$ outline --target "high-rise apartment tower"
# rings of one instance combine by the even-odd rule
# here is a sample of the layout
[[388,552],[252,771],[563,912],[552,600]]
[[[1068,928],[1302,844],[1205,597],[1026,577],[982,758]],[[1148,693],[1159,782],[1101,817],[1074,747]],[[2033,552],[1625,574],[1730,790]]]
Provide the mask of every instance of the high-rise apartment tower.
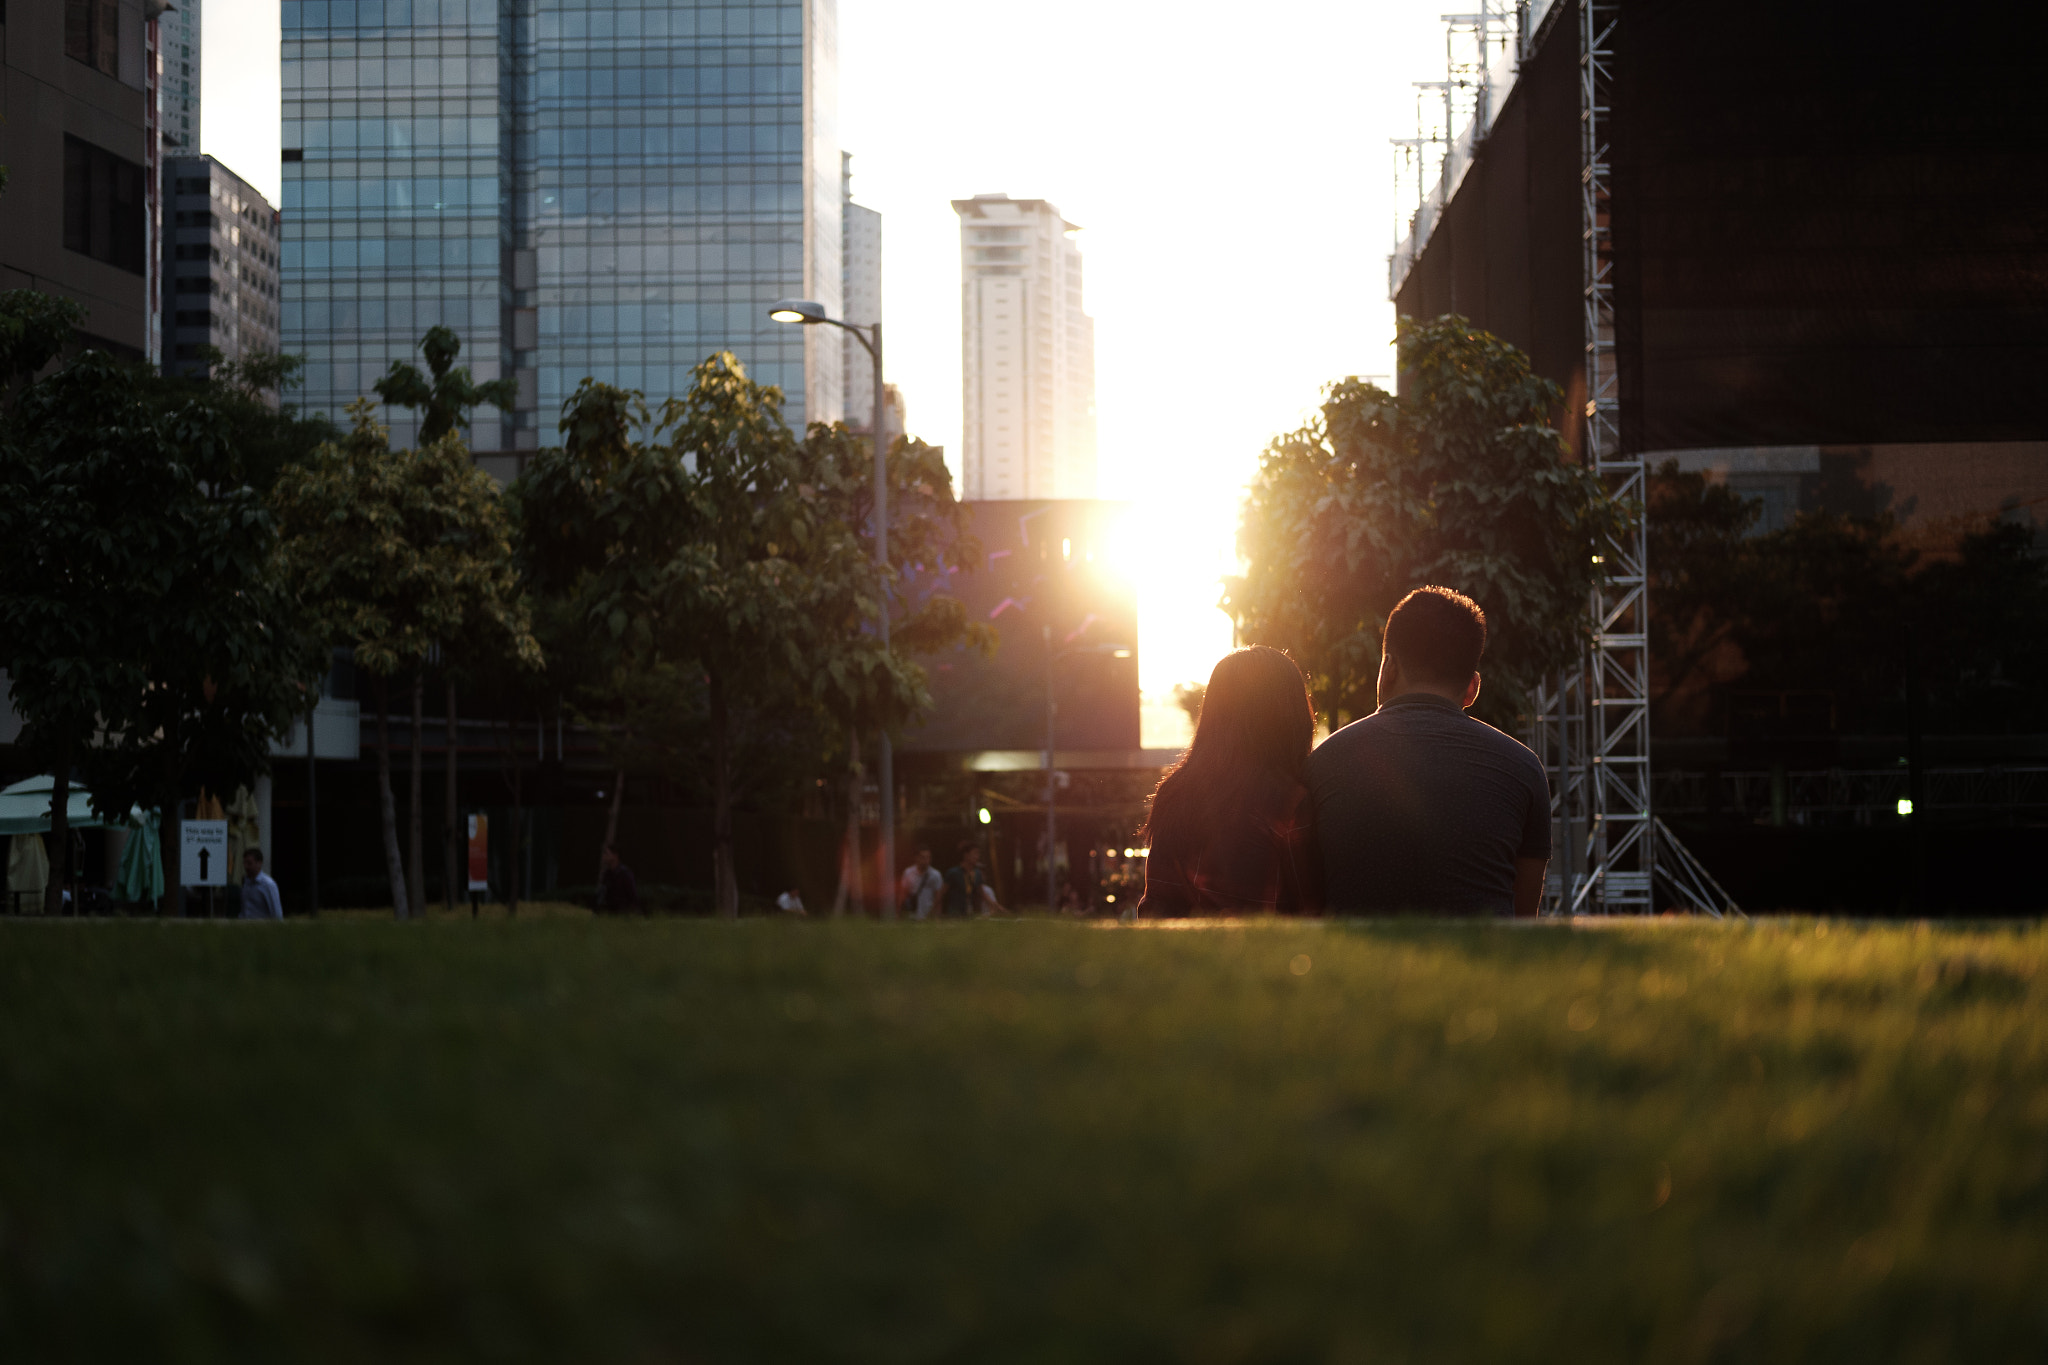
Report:
[[201,0],[177,0],[175,6],[162,9],[157,18],[161,69],[158,91],[158,122],[164,156],[197,154],[201,147]]
[[279,350],[279,216],[276,210],[242,179],[211,156],[165,157],[164,339],[162,360],[167,373],[206,374],[206,347],[211,345],[232,361],[254,351]]
[[963,492],[968,499],[1091,498],[1097,485],[1093,322],[1083,309],[1082,256],[1071,235],[1080,230],[1044,200],[1011,200],[1007,195],[982,195],[952,202],[961,223],[964,412]]
[[[475,450],[514,452],[556,442],[560,406],[586,375],[662,398],[685,391],[692,367],[717,350],[732,349],[758,380],[782,385],[791,424],[842,415],[843,352],[836,331],[776,325],[765,314],[778,297],[811,297],[837,315],[841,306],[842,168],[836,132],[836,0],[413,0],[376,5],[283,0],[285,350],[307,356],[306,408],[336,415],[436,324],[450,325],[464,341],[463,361],[479,379],[515,376],[521,393],[513,413],[477,412],[470,438]],[[396,441],[413,438],[413,414],[386,411]]]

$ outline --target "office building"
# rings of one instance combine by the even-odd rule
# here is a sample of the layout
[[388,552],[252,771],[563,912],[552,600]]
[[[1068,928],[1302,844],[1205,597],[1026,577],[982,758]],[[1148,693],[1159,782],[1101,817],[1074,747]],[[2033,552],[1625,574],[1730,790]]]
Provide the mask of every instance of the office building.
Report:
[[164,342],[163,362],[166,373],[206,374],[206,348],[210,345],[232,360],[253,352],[279,350],[279,213],[241,178],[210,156],[165,158]]
[[[478,411],[470,437],[475,450],[515,453],[554,442],[561,404],[586,375],[662,398],[685,391],[691,369],[713,351],[732,349],[757,379],[782,386],[790,422],[841,416],[843,351],[836,331],[778,325],[765,316],[774,299],[802,295],[840,312],[842,169],[836,129],[836,18],[834,0],[757,0],[753,3],[499,0],[423,0],[379,6],[283,0],[285,349],[307,356],[306,408],[337,414],[437,323],[455,328],[476,378],[516,377],[521,392],[514,412]],[[412,414],[386,411],[396,440],[412,439]]]
[[163,10],[157,21],[161,65],[156,106],[163,155],[196,155],[201,147],[201,0],[175,0],[175,7]]
[[961,224],[964,411],[963,494],[970,499],[1092,498],[1097,482],[1093,321],[1083,309],[1082,257],[1072,235],[1079,230],[1050,203],[995,194],[952,202]]
[[[851,182],[851,156],[843,153],[843,319],[866,327],[881,320],[881,261],[882,231],[881,213],[853,202]],[[873,421],[873,373],[871,356],[864,346],[850,334],[842,334],[846,422],[855,429],[866,431]]]
[[148,166],[152,154],[147,113],[150,21],[140,0],[69,0],[26,3],[16,0],[0,9],[0,166],[7,166],[9,184],[0,205],[0,289],[29,288],[76,300],[87,308],[81,340],[139,360],[151,355],[151,224]]

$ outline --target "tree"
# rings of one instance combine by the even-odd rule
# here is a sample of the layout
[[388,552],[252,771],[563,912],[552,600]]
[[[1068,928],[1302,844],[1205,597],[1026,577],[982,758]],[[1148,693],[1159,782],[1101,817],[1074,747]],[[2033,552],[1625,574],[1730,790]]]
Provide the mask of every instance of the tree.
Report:
[[[138,802],[165,810],[165,858],[175,874],[180,799],[191,780],[223,793],[250,782],[267,767],[269,743],[288,728],[319,663],[278,583],[276,527],[261,498],[248,486],[232,423],[209,392],[184,390],[90,349],[59,370],[16,391],[0,426],[0,637],[6,640],[14,703],[27,723],[29,747],[54,768],[52,832],[65,849],[69,772],[77,764],[91,776],[95,805],[114,816]],[[24,345],[6,358],[19,374],[40,369],[33,347]]]
[[458,436],[448,435],[416,451],[393,451],[366,398],[349,407],[354,429],[342,443],[324,446],[308,464],[286,471],[272,494],[285,534],[285,573],[323,639],[352,647],[357,665],[376,679],[379,709],[378,768],[383,837],[395,911],[401,919],[420,912],[417,777],[412,812],[415,877],[411,889],[399,851],[395,806],[390,782],[389,681],[408,670],[418,671],[436,644],[455,641],[474,654],[497,650],[513,669],[537,669],[542,661],[525,604],[518,593],[510,546],[511,523],[492,480],[472,463]]
[[1756,506],[1722,484],[1666,464],[1650,479],[1651,646],[1658,694],[1670,723],[1698,723],[1734,689],[1833,693],[1836,728],[1876,732],[1904,725],[1909,671],[1916,665],[1934,720],[1980,733],[2024,729],[2048,717],[2048,655],[2038,623],[2048,616],[2048,559],[2030,526],[1997,522],[1960,536],[1952,552],[1925,559],[1901,542],[1892,516],[1807,510],[1774,532],[1755,532]]
[[209,346],[207,376],[167,380],[177,390],[207,394],[228,427],[228,438],[236,448],[245,480],[260,492],[267,493],[283,469],[308,459],[321,445],[341,438],[341,430],[324,415],[305,415],[287,396],[303,382],[304,357],[259,350],[230,360],[217,349]]
[[468,425],[468,410],[485,402],[509,410],[517,395],[517,382],[510,378],[475,384],[467,367],[457,367],[453,364],[462,347],[455,331],[439,324],[427,332],[419,347],[430,368],[427,376],[407,362],[394,361],[385,375],[372,386],[384,402],[421,411],[422,417],[418,440],[422,449]]
[[1226,581],[1224,603],[1243,641],[1286,648],[1305,669],[1318,711],[1333,727],[1373,709],[1380,637],[1388,613],[1407,591],[1432,582],[1467,592],[1489,612],[1488,683],[1477,709],[1498,723],[1512,723],[1541,677],[1574,663],[1590,634],[1587,602],[1599,570],[1592,550],[1631,515],[1593,472],[1571,461],[1552,419],[1562,400],[1557,386],[1533,374],[1521,352],[1453,316],[1426,323],[1402,319],[1397,340],[1406,393],[1399,396],[1352,378],[1332,384],[1318,417],[1269,444],[1247,497],[1238,540],[1247,571]]
[[[582,694],[616,726],[681,746],[693,730],[703,738],[713,811],[716,901],[722,914],[738,912],[732,848],[732,810],[762,780],[822,756],[813,717],[841,730],[852,724],[897,724],[929,701],[911,652],[956,640],[966,627],[957,604],[934,599],[902,614],[893,649],[884,649],[872,627],[886,579],[860,533],[869,495],[854,473],[866,460],[845,429],[816,427],[799,442],[780,417],[780,390],[755,384],[728,352],[697,366],[690,391],[649,416],[638,394],[587,381],[564,407],[564,448],[540,453],[517,486],[523,552],[536,591],[568,600],[594,680]],[[925,508],[955,507],[938,454],[920,443],[899,443],[890,467],[906,501],[892,523],[892,556],[927,555],[946,533]]]

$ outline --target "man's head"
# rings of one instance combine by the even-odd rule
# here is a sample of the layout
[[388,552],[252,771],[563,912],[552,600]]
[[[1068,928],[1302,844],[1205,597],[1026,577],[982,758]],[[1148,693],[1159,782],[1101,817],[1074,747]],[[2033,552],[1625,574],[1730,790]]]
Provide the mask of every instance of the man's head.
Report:
[[1383,637],[1381,667],[1378,680],[1378,700],[1383,704],[1401,695],[1421,692],[1443,697],[1469,708],[1477,698],[1480,687],[1479,665],[1487,640],[1486,617],[1476,602],[1455,590],[1432,585],[1410,591],[1389,615]]
[[601,857],[601,865],[606,871],[619,866],[620,860],[615,844],[608,844],[604,847]]
[[962,867],[970,871],[974,870],[978,863],[980,855],[980,850],[978,845],[972,842],[965,842],[960,845],[959,852]]
[[916,867],[921,871],[929,869],[933,860],[932,850],[928,846],[919,846],[914,861]]
[[245,876],[253,879],[263,871],[264,861],[261,849],[252,847],[245,850],[243,856]]

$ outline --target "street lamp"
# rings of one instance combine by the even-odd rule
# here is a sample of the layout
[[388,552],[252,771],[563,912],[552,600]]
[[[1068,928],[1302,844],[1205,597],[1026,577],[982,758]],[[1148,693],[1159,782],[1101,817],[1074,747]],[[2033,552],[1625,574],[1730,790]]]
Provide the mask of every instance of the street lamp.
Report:
[[1077,655],[1105,655],[1115,658],[1130,658],[1133,652],[1128,645],[1109,643],[1073,648],[1055,653],[1052,648],[1053,628],[1048,625],[1041,629],[1047,655],[1046,674],[1046,706],[1047,736],[1045,766],[1047,775],[1046,848],[1046,877],[1049,913],[1057,913],[1059,908],[1056,857],[1056,807],[1057,773],[1055,769],[1056,705],[1054,690],[1054,667],[1060,660]]
[[[879,609],[879,638],[886,651],[890,641],[888,594],[889,562],[886,536],[888,521],[887,442],[884,430],[884,409],[882,327],[879,320],[865,327],[830,317],[823,305],[811,300],[781,299],[770,308],[768,316],[776,322],[805,325],[828,324],[850,333],[871,355],[873,374],[872,443],[873,447],[874,559],[883,572],[884,589]],[[893,746],[885,725],[879,736],[879,784],[881,803],[881,831],[882,873],[879,886],[883,918],[895,918],[896,899],[893,893],[894,854]]]

